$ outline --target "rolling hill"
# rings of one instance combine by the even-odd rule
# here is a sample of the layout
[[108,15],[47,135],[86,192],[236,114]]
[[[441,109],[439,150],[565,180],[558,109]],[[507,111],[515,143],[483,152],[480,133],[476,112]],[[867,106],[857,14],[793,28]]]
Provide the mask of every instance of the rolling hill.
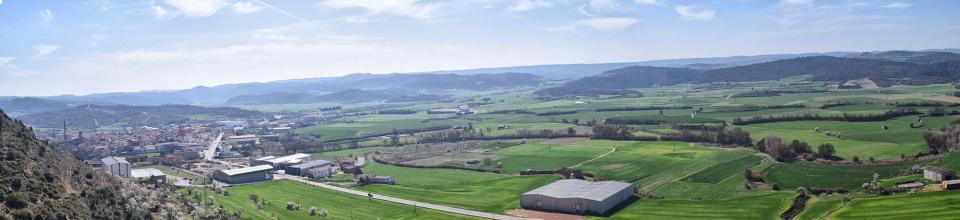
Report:
[[63,110],[73,107],[63,102],[30,97],[17,97],[6,100],[0,100],[0,109],[4,110],[14,117],[21,115],[44,112]]
[[155,127],[177,122],[184,122],[196,115],[219,115],[227,117],[240,117],[245,118],[263,116],[263,113],[235,108],[225,107],[212,108],[184,105],[137,106],[119,105],[115,106],[83,105],[63,110],[24,115],[19,118],[32,126],[44,128],[57,128],[62,127],[65,121],[69,126],[90,129],[95,129],[101,126],[117,124],[125,124],[129,126],[151,126]]

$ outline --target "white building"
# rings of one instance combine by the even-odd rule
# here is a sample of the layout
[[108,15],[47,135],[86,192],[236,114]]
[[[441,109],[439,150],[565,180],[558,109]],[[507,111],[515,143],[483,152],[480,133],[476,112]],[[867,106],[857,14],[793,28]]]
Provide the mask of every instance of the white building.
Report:
[[102,159],[101,158],[102,167],[101,169],[110,174],[115,176],[126,177],[131,177],[131,164],[122,157],[107,157]]

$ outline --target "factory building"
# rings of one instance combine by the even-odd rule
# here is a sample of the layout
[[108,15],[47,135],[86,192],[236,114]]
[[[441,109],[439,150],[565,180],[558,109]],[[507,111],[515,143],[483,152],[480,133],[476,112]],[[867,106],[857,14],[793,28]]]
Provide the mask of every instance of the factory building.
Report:
[[285,167],[285,174],[297,176],[303,176],[307,175],[309,170],[313,168],[326,167],[332,166],[332,162],[325,160],[315,160]]
[[130,177],[131,173],[131,164],[122,157],[107,157],[100,160],[102,165],[101,169],[110,174],[115,176],[126,177]]
[[578,179],[563,179],[530,191],[521,195],[521,207],[525,209],[550,211],[557,212],[583,214],[596,214],[600,215],[607,214],[608,212],[633,198],[635,191],[635,187],[630,183],[615,181],[592,182]]
[[310,155],[308,154],[298,153],[290,155],[277,157],[275,156],[268,156],[254,159],[251,163],[251,165],[270,165],[277,169],[284,169],[288,166],[298,164],[310,159]]
[[161,184],[166,183],[166,175],[161,171],[157,169],[153,168],[147,168],[143,169],[139,169],[131,170],[131,177],[141,180],[148,180],[152,182],[159,183]]
[[218,181],[230,184],[238,184],[255,182],[268,181],[273,179],[272,171],[273,167],[269,165],[259,165],[255,166],[235,169],[223,170],[217,170],[214,174],[214,179]]

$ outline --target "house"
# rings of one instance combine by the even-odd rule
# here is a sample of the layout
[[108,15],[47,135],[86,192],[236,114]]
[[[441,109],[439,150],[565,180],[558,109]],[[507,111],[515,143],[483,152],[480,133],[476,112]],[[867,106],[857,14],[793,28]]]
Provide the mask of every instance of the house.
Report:
[[115,176],[126,177],[130,177],[131,172],[131,164],[122,157],[108,157],[101,159],[102,169],[103,170],[108,173]]
[[960,180],[947,180],[941,182],[941,187],[944,189],[952,190],[955,189],[960,189]]
[[635,191],[634,185],[630,183],[615,181],[592,182],[578,179],[563,179],[522,194],[520,204],[522,208],[527,209],[580,214],[606,214],[615,208],[629,201],[634,197]]
[[352,165],[342,165],[341,167],[341,171],[344,173],[348,173],[358,175],[363,173],[360,167]]
[[290,166],[285,168],[285,173],[290,175],[299,176],[304,176],[308,175],[308,171],[313,168],[326,167],[332,166],[332,162],[325,160],[314,160]]
[[146,168],[144,169],[139,169],[131,170],[131,177],[141,180],[143,180],[161,184],[166,183],[166,175],[158,169],[152,168]]
[[924,179],[931,180],[931,181],[940,182],[946,180],[950,180],[955,179],[956,176],[954,172],[952,171],[937,167],[928,166],[923,168]]
[[258,144],[258,140],[256,136],[257,135],[238,135],[236,136],[232,136],[228,138],[229,142],[238,144],[242,145],[247,144]]
[[269,165],[259,165],[257,166],[225,170],[218,170],[214,172],[214,179],[218,181],[230,184],[237,184],[267,181],[272,180],[273,176],[271,172],[273,170],[273,166]]

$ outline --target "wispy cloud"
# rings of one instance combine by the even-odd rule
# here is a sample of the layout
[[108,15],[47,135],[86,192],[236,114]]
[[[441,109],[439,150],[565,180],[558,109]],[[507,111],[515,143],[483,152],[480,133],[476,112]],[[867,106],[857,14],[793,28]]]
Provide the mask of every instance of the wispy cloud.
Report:
[[39,58],[56,51],[61,47],[59,45],[43,44],[38,44],[40,45],[36,45],[33,47],[34,51],[34,58]]
[[716,11],[711,9],[702,8],[693,6],[677,5],[675,8],[676,13],[680,15],[684,19],[688,20],[703,21],[707,21],[715,19]]
[[221,9],[230,3],[226,0],[165,0],[165,3],[175,9],[182,13],[188,17],[207,17],[215,14]]
[[265,8],[258,3],[252,1],[248,1],[246,2],[237,2],[233,4],[232,3],[232,8],[235,13],[240,14],[248,14],[258,12]]
[[[13,60],[16,58],[14,57],[0,57],[0,67],[4,67],[5,66]],[[0,3],[2,3],[1,1]]]
[[364,14],[356,18],[362,21],[364,17],[383,15],[403,16],[417,19],[428,19],[436,17],[440,11],[440,3],[436,2],[426,2],[414,0],[328,0],[321,2],[321,5],[329,8],[340,9],[360,9],[364,10]]
[[603,31],[616,31],[625,29],[639,22],[639,20],[633,18],[623,17],[606,17],[604,18],[593,18],[581,20],[577,21],[576,24],[591,27]]
[[635,4],[648,5],[664,6],[667,5],[658,0],[634,0]]
[[894,2],[887,4],[880,7],[887,8],[896,8],[894,9],[907,8],[912,7],[912,4],[901,2]]
[[519,0],[508,6],[505,10],[510,13],[514,13],[527,11],[539,8],[545,8],[554,6],[554,2],[547,0]]
[[53,22],[55,18],[54,15],[54,14],[50,9],[46,9],[40,13],[41,21],[41,23],[45,24],[49,24]]

